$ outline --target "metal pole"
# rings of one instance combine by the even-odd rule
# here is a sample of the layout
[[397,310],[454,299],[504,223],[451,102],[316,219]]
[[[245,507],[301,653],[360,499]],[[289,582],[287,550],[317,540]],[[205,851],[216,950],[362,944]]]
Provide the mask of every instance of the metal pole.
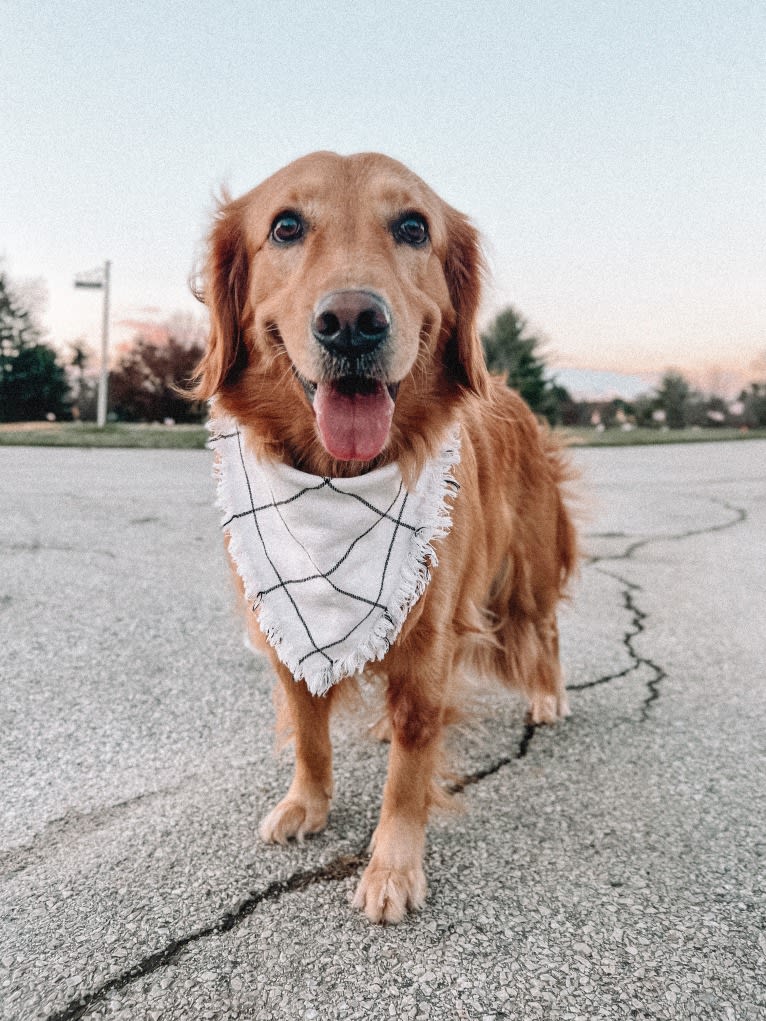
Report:
[[103,283],[104,291],[102,333],[101,362],[98,392],[97,417],[98,428],[102,428],[106,425],[108,394],[108,377],[109,373],[108,362],[109,330],[110,280],[110,271],[111,263],[108,259],[104,265],[104,279]]

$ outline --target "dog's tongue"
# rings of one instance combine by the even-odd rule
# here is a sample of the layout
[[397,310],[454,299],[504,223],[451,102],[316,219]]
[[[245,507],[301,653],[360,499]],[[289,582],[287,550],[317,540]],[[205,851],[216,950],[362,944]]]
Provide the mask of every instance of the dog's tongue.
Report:
[[343,381],[332,383],[323,382],[318,384],[314,400],[314,408],[321,439],[328,452],[338,460],[371,460],[382,451],[388,437],[394,409],[394,403],[385,385],[374,381],[351,385]]

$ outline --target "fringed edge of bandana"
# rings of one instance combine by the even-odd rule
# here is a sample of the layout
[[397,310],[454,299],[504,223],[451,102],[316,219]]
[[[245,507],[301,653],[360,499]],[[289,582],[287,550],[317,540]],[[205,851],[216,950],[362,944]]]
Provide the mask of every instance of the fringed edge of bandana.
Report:
[[[253,571],[250,555],[237,534],[227,529],[228,552],[245,587],[245,596],[257,616],[259,627],[281,662],[289,669],[295,680],[304,680],[312,694],[322,696],[339,680],[361,673],[368,663],[382,659],[398,636],[409,612],[422,596],[431,578],[431,568],[438,565],[438,557],[432,543],[448,534],[452,526],[451,506],[448,502],[457,496],[459,486],[452,473],[460,458],[460,441],[459,426],[454,426],[438,456],[428,461],[417,483],[423,524],[413,533],[406,560],[401,569],[401,583],[392,596],[388,612],[381,615],[367,639],[351,654],[319,667],[306,666],[284,646],[281,622],[267,606],[260,604],[258,592],[252,590],[246,579]],[[225,512],[228,481],[220,459],[214,465],[214,477],[217,483],[217,507]],[[221,419],[209,424],[212,449],[221,423]]]

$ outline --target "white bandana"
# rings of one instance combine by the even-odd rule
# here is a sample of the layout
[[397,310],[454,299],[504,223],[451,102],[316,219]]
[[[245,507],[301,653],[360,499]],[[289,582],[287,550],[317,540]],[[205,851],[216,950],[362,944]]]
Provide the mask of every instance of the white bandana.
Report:
[[264,635],[296,679],[305,679],[310,692],[322,695],[337,680],[360,672],[368,662],[382,658],[399,633],[409,611],[424,592],[438,559],[430,541],[448,535],[452,522],[446,500],[460,489],[451,472],[461,457],[458,427],[448,435],[439,456],[427,462],[412,491],[406,491],[397,463],[354,478],[327,478],[311,475],[274,461],[256,458],[247,448],[236,420],[217,417],[208,425],[211,435],[210,445],[217,453],[218,506],[224,511],[222,526],[229,537],[229,551]]

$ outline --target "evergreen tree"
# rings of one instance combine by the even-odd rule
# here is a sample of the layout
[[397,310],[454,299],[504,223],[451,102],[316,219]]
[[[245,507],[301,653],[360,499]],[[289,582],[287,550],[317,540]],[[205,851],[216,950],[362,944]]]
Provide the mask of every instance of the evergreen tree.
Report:
[[28,310],[21,307],[14,296],[6,274],[0,270],[0,421],[26,421],[44,419],[49,413],[58,416],[67,414],[68,384],[65,369],[58,363],[55,350],[43,342]]
[[553,424],[560,421],[562,407],[571,400],[567,390],[546,377],[546,366],[541,354],[542,340],[529,331],[528,323],[517,310],[510,306],[498,314],[481,338],[488,367],[492,372],[502,375],[509,386],[518,391],[534,412],[545,417]]
[[657,404],[665,413],[667,426],[672,429],[680,429],[687,425],[690,399],[692,395],[691,387],[684,377],[676,371],[668,371],[663,377],[657,392]]
[[747,425],[754,428],[761,428],[766,427],[766,382],[761,383],[752,383],[749,389],[742,392],[740,399],[744,405],[744,418]]

